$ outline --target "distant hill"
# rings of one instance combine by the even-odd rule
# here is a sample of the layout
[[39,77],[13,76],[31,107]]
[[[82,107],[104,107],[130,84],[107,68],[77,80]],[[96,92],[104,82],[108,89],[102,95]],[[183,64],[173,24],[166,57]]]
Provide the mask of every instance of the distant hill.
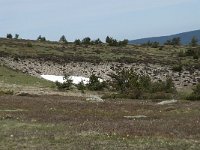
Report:
[[159,42],[160,44],[164,44],[166,41],[176,37],[180,37],[181,39],[181,43],[184,45],[188,44],[188,42],[189,44],[191,40],[194,35],[197,39],[198,38],[200,44],[200,30],[194,30],[196,31],[185,32],[177,34],[166,36],[155,37],[145,38],[134,40],[129,41],[129,44],[141,44],[145,43],[149,41],[154,42]]

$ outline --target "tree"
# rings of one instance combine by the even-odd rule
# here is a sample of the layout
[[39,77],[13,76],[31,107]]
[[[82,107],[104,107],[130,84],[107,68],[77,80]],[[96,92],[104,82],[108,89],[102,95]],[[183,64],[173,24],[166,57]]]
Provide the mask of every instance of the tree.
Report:
[[65,43],[69,43],[68,42],[65,37],[66,36],[62,35],[59,41],[59,42],[67,44]]
[[46,41],[46,38],[41,36],[40,34],[39,37],[36,39],[39,41]]
[[172,41],[171,40],[167,40],[164,44],[165,45],[172,45]]
[[128,44],[128,40],[126,39],[122,40],[124,41],[119,41],[118,44],[120,46],[126,46]]
[[197,46],[198,44],[198,40],[194,35],[192,39],[191,40],[191,41],[189,45],[193,47]]
[[173,46],[177,45],[177,46],[181,45],[181,41],[180,37],[175,37],[177,38],[173,38],[172,41],[172,45],[175,45]]
[[81,43],[80,39],[76,39],[74,42],[75,45],[81,45]]
[[73,80],[69,78],[69,76],[68,75],[64,75],[63,80],[65,81],[62,83],[57,82],[55,83],[58,89],[61,90],[70,90],[70,89],[73,84]]
[[158,48],[158,47],[160,43],[158,42],[153,42],[151,45],[152,48]]
[[97,44],[102,44],[102,42],[98,37],[98,39],[94,41],[94,44],[99,45]]
[[181,38],[180,37],[176,37],[170,40],[167,40],[164,44],[166,45],[170,45],[177,46],[181,45]]
[[39,37],[36,39],[39,41],[41,41],[42,38],[40,34]]
[[100,82],[99,78],[94,74],[92,74],[89,79],[89,82],[87,86],[89,90],[95,91],[99,91],[104,89],[106,86],[105,82]]
[[7,38],[10,39],[14,38],[13,37],[12,34],[7,34]]
[[18,39],[19,38],[19,34],[15,34],[15,39]]
[[107,36],[106,39],[106,43],[109,43],[107,44],[111,43],[112,39],[111,37]]
[[83,44],[88,45],[90,44],[91,40],[89,37],[87,37],[83,39],[82,42]]

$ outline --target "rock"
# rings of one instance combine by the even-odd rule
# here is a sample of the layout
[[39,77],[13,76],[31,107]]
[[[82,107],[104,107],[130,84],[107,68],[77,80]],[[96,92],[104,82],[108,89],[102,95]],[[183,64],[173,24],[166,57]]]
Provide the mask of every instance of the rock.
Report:
[[172,100],[163,101],[156,104],[160,105],[163,105],[175,103],[178,101],[176,100],[172,99],[174,100]]
[[139,115],[135,116],[124,116],[124,118],[130,119],[134,119],[147,118],[147,116],[143,115]]
[[104,100],[98,96],[91,96],[87,98],[86,97],[86,101],[95,102],[104,102]]

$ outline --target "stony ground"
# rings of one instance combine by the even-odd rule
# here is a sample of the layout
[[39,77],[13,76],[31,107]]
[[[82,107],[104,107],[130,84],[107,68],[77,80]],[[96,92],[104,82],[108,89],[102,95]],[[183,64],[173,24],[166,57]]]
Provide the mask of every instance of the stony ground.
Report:
[[163,105],[158,105],[158,102],[129,100],[108,100],[104,102],[98,103],[86,101],[85,97],[44,96],[28,95],[30,96],[0,96],[0,149],[137,149],[142,150],[149,149],[168,150],[166,149],[177,150],[195,150],[200,149],[200,103],[198,102],[179,101],[175,103]]
[[190,88],[195,85],[199,82],[200,82],[200,70],[196,70],[191,72],[186,70],[181,72],[182,73],[174,72],[172,71],[170,67],[162,65],[154,64],[133,63],[129,64],[119,63],[114,62],[100,63],[79,62],[73,63],[74,62],[68,63],[64,63],[60,64],[56,62],[49,61],[45,61],[34,59],[15,59],[11,57],[0,57],[0,63],[5,65],[13,69],[16,69],[34,76],[41,77],[39,76],[43,74],[46,75],[62,75],[66,74],[74,76],[83,76],[88,77],[93,73],[97,75],[106,80],[109,79],[109,74],[115,72],[116,68],[133,68],[137,73],[141,74],[145,74],[149,75],[152,79],[156,81],[161,80],[165,80],[167,76],[171,76],[172,77],[175,84],[178,89],[186,87]]

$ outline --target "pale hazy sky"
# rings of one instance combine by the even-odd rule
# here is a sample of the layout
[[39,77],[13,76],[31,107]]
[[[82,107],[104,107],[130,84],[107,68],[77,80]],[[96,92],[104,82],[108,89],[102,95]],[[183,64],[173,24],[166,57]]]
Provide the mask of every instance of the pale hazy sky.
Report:
[[126,38],[130,40],[145,37],[165,35],[198,29],[200,29],[200,0],[0,0],[0,36],[4,38],[7,33],[18,33],[22,38],[31,39],[36,39],[40,35],[44,36],[48,39],[53,40],[58,40],[63,33],[70,42],[77,38],[82,38],[88,36],[94,39],[99,37],[103,40],[108,35],[118,39],[122,39]]

